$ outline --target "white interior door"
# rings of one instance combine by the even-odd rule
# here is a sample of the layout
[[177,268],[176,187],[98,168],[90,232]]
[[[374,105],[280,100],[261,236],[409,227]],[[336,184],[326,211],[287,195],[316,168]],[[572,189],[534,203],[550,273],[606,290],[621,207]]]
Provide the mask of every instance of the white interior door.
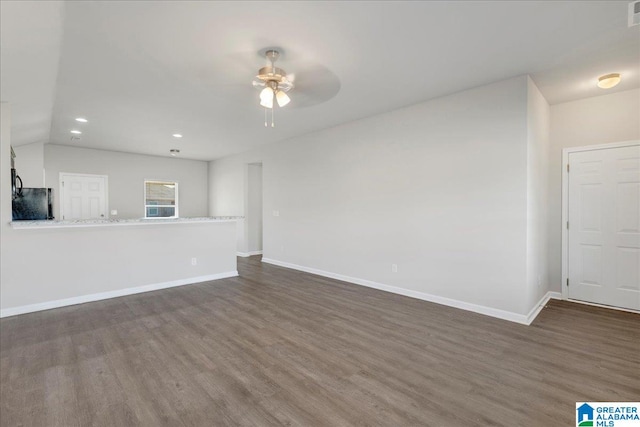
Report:
[[640,310],[640,146],[622,147],[569,153],[569,191],[568,196],[569,216],[568,245],[569,298],[619,307]]
[[107,219],[107,176],[99,175],[71,174],[61,173],[60,178],[61,200],[61,218],[65,220],[76,219]]

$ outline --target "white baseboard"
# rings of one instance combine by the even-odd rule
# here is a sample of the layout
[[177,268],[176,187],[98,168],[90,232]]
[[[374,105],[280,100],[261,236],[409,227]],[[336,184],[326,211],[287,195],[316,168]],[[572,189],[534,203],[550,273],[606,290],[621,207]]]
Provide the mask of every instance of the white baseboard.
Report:
[[435,303],[494,317],[526,325],[530,325],[550,297],[560,299],[560,294],[556,292],[549,292],[541,299],[539,304],[527,315],[520,314],[508,311],[475,304],[444,297],[411,290],[394,286],[387,285],[372,281],[352,277],[294,264],[263,257],[262,262],[293,269],[351,283],[397,294]]
[[242,252],[238,251],[237,254],[237,256],[242,257],[247,257],[257,255],[262,255],[263,253],[263,251],[261,250],[259,251]]
[[526,317],[527,321],[526,325],[530,325],[535,319],[541,311],[546,305],[550,299],[557,299],[561,301],[562,297],[561,293],[557,292],[548,291],[532,309]]
[[238,276],[237,270],[227,272],[190,278],[171,281],[160,283],[122,289],[100,293],[86,295],[34,304],[4,309],[0,310],[0,318],[8,317],[23,314],[79,304],[141,293],[164,289],[174,287],[199,283],[214,280]]

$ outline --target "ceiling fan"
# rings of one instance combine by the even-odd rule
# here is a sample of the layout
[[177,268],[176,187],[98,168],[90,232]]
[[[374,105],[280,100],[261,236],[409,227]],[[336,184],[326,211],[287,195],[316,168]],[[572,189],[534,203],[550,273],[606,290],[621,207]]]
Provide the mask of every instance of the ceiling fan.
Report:
[[293,79],[288,77],[285,70],[274,65],[280,54],[279,50],[270,49],[265,52],[265,56],[270,63],[270,65],[260,68],[257,75],[252,82],[253,86],[261,90],[259,97],[261,106],[265,107],[265,127],[267,127],[267,110],[271,109],[271,127],[275,127],[274,120],[274,98],[279,107],[284,107],[291,101],[290,97],[285,93],[294,88]]
[[[339,77],[326,67],[312,60],[287,53],[286,57],[288,66],[292,66],[296,73],[288,73],[283,69],[275,66],[275,62],[284,58],[283,49],[275,47],[270,47],[258,51],[259,55],[267,60],[267,65],[259,69],[252,82],[253,87],[259,90],[259,102],[265,111],[265,127],[269,127],[267,120],[269,109],[271,113],[271,127],[275,127],[274,118],[275,103],[279,108],[289,105],[289,108],[304,108],[314,106],[325,102],[335,97],[341,87]],[[289,93],[295,88],[295,95],[290,97]],[[293,62],[290,57],[294,57]]]

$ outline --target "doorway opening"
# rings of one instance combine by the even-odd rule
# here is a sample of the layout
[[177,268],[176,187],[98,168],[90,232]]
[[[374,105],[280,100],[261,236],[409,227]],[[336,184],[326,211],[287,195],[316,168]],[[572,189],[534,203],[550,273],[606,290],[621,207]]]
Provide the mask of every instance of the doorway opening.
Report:
[[246,256],[257,255],[261,255],[263,251],[263,170],[262,163],[252,163],[247,165],[247,178],[245,220],[245,224]]

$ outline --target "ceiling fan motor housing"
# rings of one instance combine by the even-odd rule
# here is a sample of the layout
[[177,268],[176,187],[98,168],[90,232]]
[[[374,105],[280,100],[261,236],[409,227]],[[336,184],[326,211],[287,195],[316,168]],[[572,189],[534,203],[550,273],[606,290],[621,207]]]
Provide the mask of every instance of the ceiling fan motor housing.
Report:
[[293,83],[287,79],[287,75],[285,70],[274,66],[267,66],[260,69],[256,78],[263,82],[264,82],[264,86],[268,86],[275,90],[274,85],[269,82],[274,82],[276,87],[285,92],[290,91],[293,87]]
[[281,80],[286,77],[286,73],[283,69],[276,67],[269,66],[265,66],[259,70],[257,77],[265,81],[270,80]]

